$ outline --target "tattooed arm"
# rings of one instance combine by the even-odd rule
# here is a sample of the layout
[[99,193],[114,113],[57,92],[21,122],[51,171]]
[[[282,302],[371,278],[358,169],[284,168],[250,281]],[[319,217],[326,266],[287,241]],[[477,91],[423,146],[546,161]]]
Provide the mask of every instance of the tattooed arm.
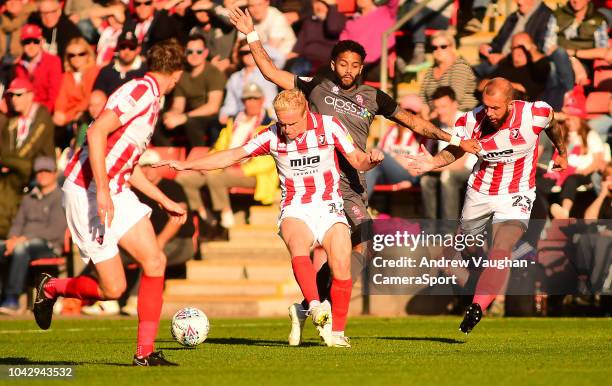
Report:
[[444,167],[454,162],[462,157],[465,153],[465,151],[459,147],[450,145],[445,148],[437,154],[435,157],[431,155],[423,145],[421,145],[421,153],[417,155],[411,155],[405,156],[408,158],[407,167],[410,172],[415,175],[420,175],[436,169]]
[[[401,109],[391,118],[396,122],[405,126],[417,133],[427,138],[430,138],[450,142],[451,135],[445,132],[428,121],[414,114],[410,113],[403,109]],[[475,154],[479,152],[481,148],[477,140],[472,139],[468,140],[462,140],[460,146],[463,151]]]
[[[283,89],[293,89],[295,85],[294,76],[292,73],[278,69],[264,48],[260,39],[248,44],[256,64],[265,78]],[[248,11],[244,12],[239,8],[230,9],[230,20],[237,30],[246,35],[254,31],[253,21]]]
[[558,155],[554,161],[553,170],[563,170],[567,168],[567,152],[561,125],[557,123],[553,115],[553,117],[549,125],[545,130],[546,134],[550,139],[556,149],[557,149]]

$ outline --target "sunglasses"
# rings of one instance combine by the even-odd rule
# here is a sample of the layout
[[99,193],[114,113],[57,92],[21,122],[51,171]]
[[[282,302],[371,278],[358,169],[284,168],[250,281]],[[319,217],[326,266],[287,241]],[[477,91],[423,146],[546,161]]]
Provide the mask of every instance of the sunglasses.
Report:
[[13,97],[20,97],[26,94],[24,93],[26,92],[17,93],[19,92],[8,92],[7,95],[12,98]]
[[204,53],[204,50],[200,49],[195,50],[189,49],[187,49],[186,52],[187,55],[197,54],[200,55]]
[[83,57],[87,55],[87,52],[83,51],[84,52],[72,53],[68,53],[67,56],[70,59],[72,59],[76,57]]
[[434,51],[439,50],[437,49],[444,50],[446,49],[450,46],[448,45],[433,45],[432,47]]
[[136,7],[145,6],[151,6],[153,3],[153,1],[151,0],[147,1],[141,2],[134,2],[134,6]]
[[136,50],[136,47],[132,45],[128,44],[122,44],[124,45],[119,45],[117,48],[118,51],[126,50],[126,49],[131,51]]
[[31,44],[40,44],[40,39],[30,38],[26,39],[23,39],[21,42],[22,45],[25,46]]
[[211,12],[211,10],[203,9],[196,9],[192,10],[192,11],[197,14],[198,13],[207,13]]

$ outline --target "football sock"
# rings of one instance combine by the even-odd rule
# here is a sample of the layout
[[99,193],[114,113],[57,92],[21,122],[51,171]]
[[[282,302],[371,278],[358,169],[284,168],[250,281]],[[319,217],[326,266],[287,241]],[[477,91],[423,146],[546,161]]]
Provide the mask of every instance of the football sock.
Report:
[[143,273],[141,279],[138,295],[138,302],[137,306],[138,318],[138,328],[137,349],[136,353],[137,357],[144,357],[153,352],[155,338],[157,334],[163,301],[164,276],[154,277],[148,276]]
[[[509,268],[499,269],[494,267],[490,267],[484,269],[479,278],[476,287],[473,303],[478,303],[484,311],[490,305],[505,285],[509,272]],[[493,249],[489,255],[489,260],[500,260],[506,257],[510,258],[512,252],[499,249]]]
[[316,281],[316,273],[309,256],[294,256],[292,260],[293,273],[298,284],[306,301],[310,305],[313,300],[319,300]]
[[352,289],[352,279],[341,280],[333,278],[330,292],[332,308],[332,331],[337,332],[344,331],[346,325],[349,306]]
[[75,298],[85,300],[99,300],[103,299],[97,282],[93,277],[84,275],[73,278],[52,278],[45,284],[44,289],[45,296],[53,299],[62,296],[68,298]]

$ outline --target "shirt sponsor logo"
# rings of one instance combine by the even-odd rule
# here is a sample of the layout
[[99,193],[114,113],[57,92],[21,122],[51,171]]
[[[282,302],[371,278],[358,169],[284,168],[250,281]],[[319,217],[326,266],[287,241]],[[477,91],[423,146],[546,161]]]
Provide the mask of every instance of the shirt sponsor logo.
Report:
[[330,106],[332,106],[335,111],[341,113],[348,114],[366,119],[367,119],[373,116],[367,109],[349,101],[329,95],[324,98],[324,103]]
[[513,154],[514,153],[513,149],[507,149],[505,150],[492,152],[488,152],[488,153],[483,155],[483,158],[488,159],[492,158],[508,156]]
[[305,156],[301,158],[294,159],[290,159],[290,165],[292,168],[303,167],[311,167],[309,168],[317,167],[320,162],[320,158],[319,154],[314,156]]

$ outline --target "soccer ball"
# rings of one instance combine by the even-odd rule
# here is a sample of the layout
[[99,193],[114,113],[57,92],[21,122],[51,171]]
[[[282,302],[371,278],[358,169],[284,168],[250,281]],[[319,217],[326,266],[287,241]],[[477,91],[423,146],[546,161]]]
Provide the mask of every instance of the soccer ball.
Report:
[[171,331],[172,335],[177,342],[185,346],[194,347],[204,342],[208,335],[210,327],[208,318],[202,310],[192,307],[187,307],[176,312],[172,319],[171,326]]

